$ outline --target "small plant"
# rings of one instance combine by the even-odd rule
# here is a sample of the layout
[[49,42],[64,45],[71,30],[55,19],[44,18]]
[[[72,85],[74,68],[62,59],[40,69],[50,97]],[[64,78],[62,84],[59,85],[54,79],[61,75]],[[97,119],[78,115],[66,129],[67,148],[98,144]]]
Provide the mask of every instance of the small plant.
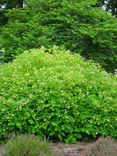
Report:
[[99,138],[96,142],[90,145],[89,149],[87,149],[87,154],[83,155],[86,156],[116,156],[117,154],[117,142],[109,138]]
[[55,156],[57,155],[53,153],[49,144],[45,141],[40,140],[39,138],[33,135],[22,135],[18,136],[10,140],[5,146],[5,152],[4,156]]

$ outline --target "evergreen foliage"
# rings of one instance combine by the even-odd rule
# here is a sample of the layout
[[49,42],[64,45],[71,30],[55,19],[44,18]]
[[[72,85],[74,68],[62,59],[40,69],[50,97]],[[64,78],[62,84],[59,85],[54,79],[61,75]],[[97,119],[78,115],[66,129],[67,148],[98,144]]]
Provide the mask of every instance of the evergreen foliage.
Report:
[[9,20],[8,24],[2,28],[1,32],[2,32],[0,39],[0,45],[4,52],[1,55],[1,62],[8,62],[14,59],[18,55],[22,53],[25,50],[32,48],[37,48],[43,45],[47,47],[54,45],[52,44],[58,45],[62,45],[74,52],[79,53],[87,59],[91,59],[99,63],[108,71],[114,72],[116,67],[117,57],[117,37],[116,39],[117,31],[117,20],[110,14],[100,8],[94,7],[97,1],[95,0],[82,0],[78,1],[72,0],[43,0],[39,1],[35,0],[28,0],[24,8],[22,9],[13,9],[7,13]]
[[106,10],[110,12],[115,16],[117,17],[117,0],[98,0],[97,6],[98,5],[99,6],[103,6]]
[[8,19],[5,15],[5,13],[6,13],[8,9],[17,8],[23,8],[23,0],[0,0],[0,26],[3,26],[7,23]]

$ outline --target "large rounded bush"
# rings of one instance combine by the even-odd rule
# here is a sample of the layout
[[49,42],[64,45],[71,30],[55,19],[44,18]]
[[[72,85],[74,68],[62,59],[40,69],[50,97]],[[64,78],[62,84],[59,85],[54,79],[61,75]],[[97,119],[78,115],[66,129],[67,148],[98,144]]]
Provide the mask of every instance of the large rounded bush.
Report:
[[6,136],[15,130],[16,133],[33,133],[37,135],[41,135],[46,137],[50,139],[58,139],[62,141],[69,142],[74,142],[83,137],[89,136],[93,136],[94,138],[99,135],[109,136],[113,137],[117,137],[117,99],[116,95],[117,91],[117,80],[116,76],[109,75],[104,71],[97,65],[91,62],[86,62],[83,58],[76,54],[71,54],[70,52],[56,46],[51,49],[47,49],[43,48],[37,50],[35,49],[30,52],[26,52],[20,56],[12,63],[1,65],[0,70],[0,136]]

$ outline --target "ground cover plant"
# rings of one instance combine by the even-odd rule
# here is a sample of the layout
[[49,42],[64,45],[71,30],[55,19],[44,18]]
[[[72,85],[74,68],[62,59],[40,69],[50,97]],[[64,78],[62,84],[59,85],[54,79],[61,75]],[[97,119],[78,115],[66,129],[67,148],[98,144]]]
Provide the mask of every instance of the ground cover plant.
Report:
[[21,54],[25,50],[32,48],[36,48],[42,46],[40,45],[46,46],[50,46],[54,44],[59,45],[64,45],[68,49],[69,49],[73,52],[79,53],[85,58],[94,60],[104,67],[107,71],[112,72],[116,69],[117,55],[116,56],[117,50],[117,19],[109,13],[108,13],[101,8],[97,8],[95,4],[96,4],[97,0],[81,0],[77,1],[71,0],[44,0],[40,1],[34,0],[27,0],[25,5],[23,9],[13,9],[7,12],[6,16],[9,19],[7,24],[1,28],[0,47],[3,51],[1,51],[0,56],[0,60],[3,62],[8,62],[13,60],[17,55]]
[[13,131],[17,134],[21,133],[34,134],[47,138],[51,140],[60,140],[60,141],[73,143],[82,138],[86,137],[90,137],[95,138],[98,136],[106,136],[117,137],[117,95],[116,97],[117,89],[117,77],[109,74],[102,70],[100,66],[95,64],[90,61],[85,61],[81,56],[77,54],[73,54],[65,49],[54,46],[53,48],[49,49],[44,48],[31,50],[30,52],[26,51],[11,63],[5,64],[0,66],[0,137],[8,137]]
[[97,141],[92,144],[86,149],[84,153],[86,152],[87,153],[83,155],[85,156],[116,156],[117,154],[117,141],[115,141],[109,138],[99,138]]
[[33,136],[29,135],[19,135],[21,136],[17,136],[8,141],[9,142],[5,145],[4,146],[4,152],[3,156],[58,156],[57,152],[56,154],[52,151],[52,147],[51,147],[50,143],[49,143],[46,141],[41,140],[37,137],[32,135]]

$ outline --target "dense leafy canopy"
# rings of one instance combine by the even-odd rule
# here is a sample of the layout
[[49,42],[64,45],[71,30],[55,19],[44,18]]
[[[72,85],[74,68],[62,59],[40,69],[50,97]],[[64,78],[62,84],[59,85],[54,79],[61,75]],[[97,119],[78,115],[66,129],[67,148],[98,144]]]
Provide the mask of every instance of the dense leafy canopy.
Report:
[[63,49],[56,47],[51,48],[53,49],[47,49],[43,48],[36,50],[31,50],[30,53],[27,51],[11,63],[1,65],[0,70],[0,136],[7,136],[15,130],[16,133],[35,133],[33,134],[44,136],[50,139],[54,139],[63,141],[68,142],[75,142],[79,139],[87,136],[94,137],[101,135],[106,136],[117,137],[117,105],[116,101],[117,85],[117,77],[108,74],[99,67],[100,66],[93,63],[87,62],[77,54],[73,54]]

